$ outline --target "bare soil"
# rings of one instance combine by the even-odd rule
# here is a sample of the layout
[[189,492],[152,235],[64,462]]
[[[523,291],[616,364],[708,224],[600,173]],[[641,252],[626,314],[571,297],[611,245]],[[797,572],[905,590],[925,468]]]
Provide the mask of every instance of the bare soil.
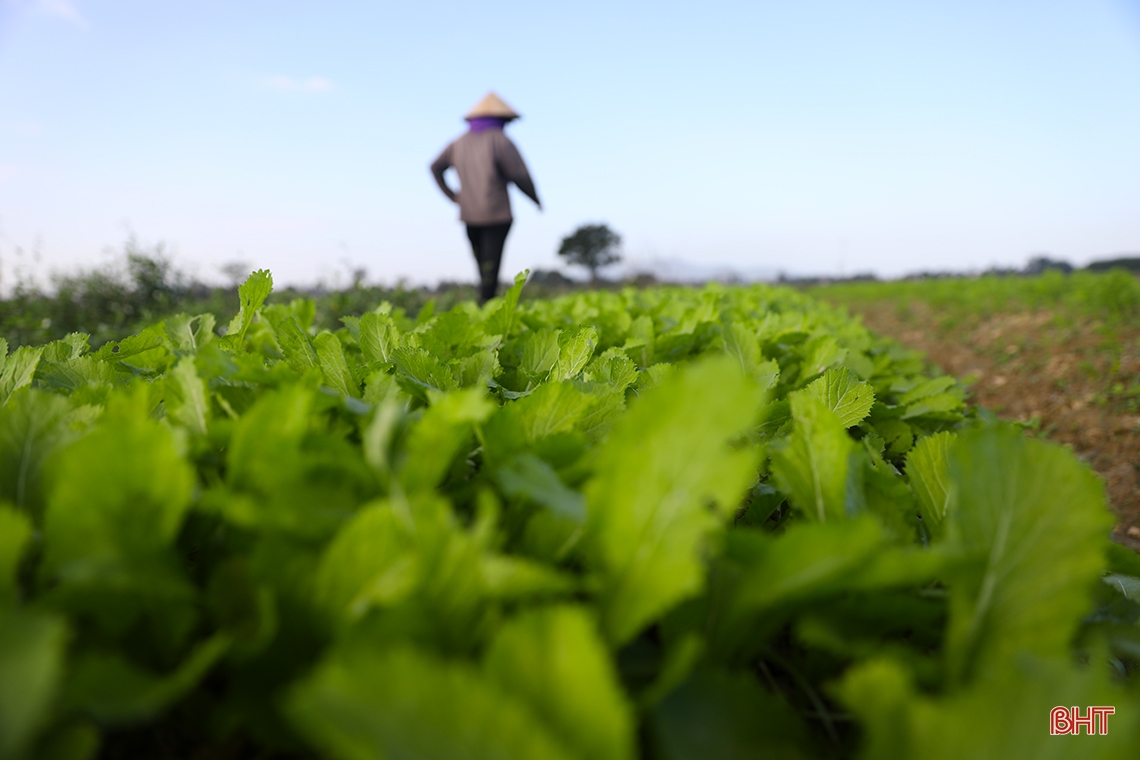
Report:
[[1140,552],[1140,327],[1108,327],[1092,319],[1070,320],[1049,312],[1003,313],[964,321],[944,316],[922,303],[873,302],[844,304],[852,313],[860,315],[868,328],[925,353],[928,359],[946,373],[963,379],[971,391],[972,401],[1004,418],[1029,424],[1029,432],[1067,445],[1100,475],[1106,486],[1109,504],[1118,517],[1114,539]]

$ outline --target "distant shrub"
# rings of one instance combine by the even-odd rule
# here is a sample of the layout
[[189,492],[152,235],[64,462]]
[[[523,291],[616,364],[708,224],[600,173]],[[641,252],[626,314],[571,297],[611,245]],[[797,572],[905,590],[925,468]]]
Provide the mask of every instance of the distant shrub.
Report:
[[138,325],[150,322],[179,310],[186,301],[204,301],[214,308],[223,307],[223,301],[213,297],[213,289],[192,280],[176,266],[161,243],[149,249],[142,247],[133,237],[125,243],[121,257],[105,265],[50,275],[50,287],[45,290],[25,281],[19,282],[10,297],[0,302],[0,321],[3,325],[3,336],[12,345],[34,344],[60,338],[73,331],[90,334],[92,346],[132,333]]
[[1115,269],[1121,269],[1135,273],[1140,274],[1140,256],[1132,256],[1130,257],[1123,257],[1105,260],[1095,261],[1089,264],[1086,269],[1093,272],[1105,272]]

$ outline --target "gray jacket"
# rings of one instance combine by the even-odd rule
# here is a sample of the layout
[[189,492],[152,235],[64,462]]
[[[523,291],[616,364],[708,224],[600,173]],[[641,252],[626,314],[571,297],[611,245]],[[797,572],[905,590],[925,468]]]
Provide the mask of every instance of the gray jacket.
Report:
[[[512,181],[541,208],[541,204],[526,166],[515,146],[500,129],[488,129],[478,132],[469,132],[447,146],[431,165],[431,171],[444,194],[460,205],[460,219],[470,225],[485,225],[509,222],[512,218],[507,186]],[[448,167],[454,167],[458,173],[461,187],[457,194],[445,182],[444,173]]]

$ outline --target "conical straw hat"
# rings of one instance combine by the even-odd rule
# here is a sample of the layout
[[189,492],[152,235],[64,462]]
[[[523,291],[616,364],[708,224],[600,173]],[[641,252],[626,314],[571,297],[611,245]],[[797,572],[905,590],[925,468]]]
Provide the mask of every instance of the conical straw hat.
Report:
[[464,118],[469,119],[481,117],[492,117],[501,118],[509,121],[521,117],[494,92],[488,92],[486,96],[477,104],[471,110]]

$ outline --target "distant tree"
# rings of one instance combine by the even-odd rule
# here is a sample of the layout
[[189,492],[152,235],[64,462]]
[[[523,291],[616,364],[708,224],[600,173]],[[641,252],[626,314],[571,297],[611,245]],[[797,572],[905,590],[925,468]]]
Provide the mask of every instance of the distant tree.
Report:
[[1091,262],[1086,268],[1090,271],[1097,272],[1106,272],[1116,268],[1128,270],[1134,273],[1140,274],[1140,255],[1131,255],[1122,257]]
[[251,264],[242,260],[235,260],[223,264],[218,267],[219,270],[230,282],[231,287],[235,289],[239,287],[254,269]]
[[620,252],[621,236],[604,224],[581,225],[570,235],[563,238],[558,253],[572,265],[582,266],[590,270],[591,282],[596,282],[598,269],[621,261]]
[[1073,269],[1072,265],[1065,261],[1053,259],[1046,255],[1038,255],[1030,259],[1024,271],[1028,275],[1040,275],[1050,270],[1055,270],[1066,274],[1070,273]]

